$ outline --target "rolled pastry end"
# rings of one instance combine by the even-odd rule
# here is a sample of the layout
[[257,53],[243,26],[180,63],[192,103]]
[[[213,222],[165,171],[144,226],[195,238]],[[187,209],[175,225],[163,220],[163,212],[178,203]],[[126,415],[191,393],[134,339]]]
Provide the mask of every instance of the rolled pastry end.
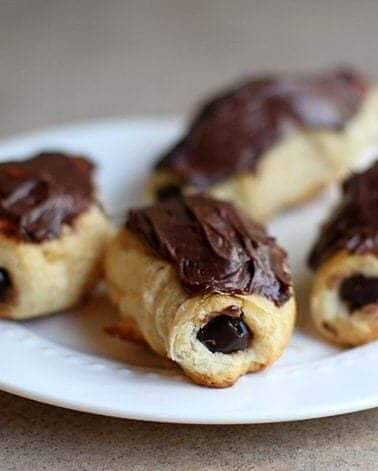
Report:
[[340,251],[325,261],[320,267],[315,274],[311,300],[311,310],[314,323],[321,335],[334,343],[344,346],[357,346],[378,338],[378,258],[373,254],[355,254],[344,251]]
[[111,299],[118,305],[121,315],[133,333],[139,332],[153,350],[177,363],[192,380],[199,384],[214,387],[228,387],[235,383],[237,379],[245,373],[259,370],[273,363],[282,353],[289,340],[293,329],[295,317],[295,305],[293,296],[280,307],[262,296],[250,295],[209,294],[190,296],[184,291],[173,267],[165,261],[156,257],[127,229],[122,229],[109,246],[106,258],[106,271],[108,290]]
[[111,233],[109,220],[101,209],[94,203],[86,211],[79,215],[72,225],[64,225],[60,237],[51,240],[38,243],[27,242],[0,233],[0,316],[5,318],[20,319],[30,318],[58,311],[72,307],[80,302],[97,280],[102,271],[102,259]]
[[[234,298],[214,295],[198,308],[198,300],[193,299],[191,304],[192,316],[178,324],[172,333],[169,354],[171,358],[180,365],[189,377],[197,383],[212,387],[227,387],[233,385],[239,377],[249,372],[257,371],[270,365],[280,357],[290,338],[293,328],[295,307],[293,301],[288,301],[282,308],[277,308],[262,297],[254,296]],[[232,315],[228,314],[233,311]]]

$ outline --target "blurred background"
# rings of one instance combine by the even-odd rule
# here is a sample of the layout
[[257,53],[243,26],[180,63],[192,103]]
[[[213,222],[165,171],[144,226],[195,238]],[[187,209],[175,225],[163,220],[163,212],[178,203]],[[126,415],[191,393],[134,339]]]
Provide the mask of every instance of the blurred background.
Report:
[[378,2],[365,0],[275,0],[86,0],[0,0],[0,136],[67,122],[97,118],[136,115],[182,114],[188,112],[198,100],[209,91],[248,73],[273,70],[318,68],[328,64],[348,62],[361,67],[374,75],[378,72],[377,36],[378,32]]

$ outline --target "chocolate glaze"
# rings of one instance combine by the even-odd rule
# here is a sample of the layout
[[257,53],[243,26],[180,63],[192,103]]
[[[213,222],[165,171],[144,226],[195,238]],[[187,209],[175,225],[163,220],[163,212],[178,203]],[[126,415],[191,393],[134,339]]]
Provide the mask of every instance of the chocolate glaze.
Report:
[[13,161],[0,163],[0,231],[8,236],[15,237],[30,242],[40,242],[59,237],[62,229],[62,224],[72,224],[77,216],[86,210],[94,200],[94,186],[92,180],[94,165],[88,160],[82,157],[72,156],[54,152],[44,152],[28,160],[22,161]]
[[361,274],[356,274],[344,280],[340,286],[339,293],[340,299],[344,301],[348,306],[350,313],[365,306],[371,304],[378,304],[378,277],[367,277]]
[[11,287],[11,281],[7,270],[0,268],[0,303],[4,302],[8,299],[8,295]]
[[196,338],[207,347],[210,351],[214,353],[218,352],[227,354],[246,349],[249,347],[253,336],[249,328],[243,320],[243,314],[241,308],[237,306],[230,306],[220,312],[215,312],[211,314],[211,318],[199,331]]
[[285,134],[293,130],[306,128],[340,130],[345,124],[359,109],[369,87],[367,79],[350,68],[331,70],[318,75],[300,76],[268,76],[260,78],[253,78],[211,99],[197,114],[185,136],[161,158],[155,168],[171,172],[184,183],[203,189],[214,183],[227,179],[232,175],[254,171],[262,154],[268,150]]
[[320,236],[309,256],[309,265],[314,269],[318,268],[323,262],[339,250],[346,250],[352,253],[372,253],[378,255],[378,159],[370,168],[361,173],[354,174],[343,183],[342,190],[342,198],[341,202],[334,212],[329,221],[322,226]]
[[172,263],[185,290],[191,294],[218,293],[258,294],[271,300],[277,305],[282,305],[290,298],[291,279],[286,266],[286,254],[266,232],[263,227],[243,215],[230,203],[219,201],[203,195],[166,199],[147,208],[130,211],[126,224],[128,229],[138,236],[156,255]]

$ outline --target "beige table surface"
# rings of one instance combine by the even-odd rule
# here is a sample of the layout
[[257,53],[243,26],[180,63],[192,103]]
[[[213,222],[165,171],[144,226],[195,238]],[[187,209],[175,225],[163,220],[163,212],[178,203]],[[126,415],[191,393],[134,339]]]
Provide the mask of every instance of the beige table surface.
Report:
[[[252,71],[298,68],[303,69],[341,62],[351,62],[377,75],[378,1],[266,1],[209,1],[189,0],[185,1],[37,0],[0,0],[0,135],[4,136],[64,122],[101,117],[150,114],[174,114],[187,112],[200,96],[230,79]],[[0,393],[0,469],[29,470],[130,469],[308,469],[378,469],[378,410],[300,423],[247,426],[185,426],[157,424],[98,417],[56,408]]]

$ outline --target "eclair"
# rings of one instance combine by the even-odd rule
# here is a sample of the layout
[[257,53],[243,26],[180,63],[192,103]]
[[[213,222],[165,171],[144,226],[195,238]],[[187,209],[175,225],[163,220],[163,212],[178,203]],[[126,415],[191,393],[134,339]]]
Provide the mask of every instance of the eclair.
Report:
[[251,220],[230,203],[199,195],[168,198],[151,206],[129,211],[125,224],[109,245],[105,263],[107,287],[110,298],[118,307],[122,318],[123,332],[128,332],[131,339],[143,340],[158,354],[177,363],[186,375],[198,384],[211,387],[230,387],[245,373],[259,370],[273,363],[283,352],[293,331],[296,310],[291,279],[285,253],[260,225]]
[[311,297],[311,310],[314,323],[321,335],[332,342],[346,346],[360,345],[378,338],[378,159],[369,169],[353,175],[343,183],[341,200],[321,229],[319,236],[309,257],[309,263],[314,272],[313,286]]
[[317,74],[287,75],[269,75],[250,79],[234,86],[212,98],[200,109],[185,133],[174,146],[162,155],[155,166],[153,176],[149,186],[149,192],[155,200],[178,193],[191,194],[198,192],[206,192],[218,198],[232,201],[242,207],[255,220],[265,222],[286,208],[299,205],[316,195],[333,182],[342,178],[354,167],[361,156],[378,143],[378,91],[363,74],[348,68],[325,71]]
[[0,162],[0,316],[13,319],[25,319],[52,313],[72,307],[81,301],[97,280],[102,271],[102,261],[110,233],[110,222],[98,200],[93,178],[94,166],[92,162],[84,157],[52,152],[44,152],[27,160]]

